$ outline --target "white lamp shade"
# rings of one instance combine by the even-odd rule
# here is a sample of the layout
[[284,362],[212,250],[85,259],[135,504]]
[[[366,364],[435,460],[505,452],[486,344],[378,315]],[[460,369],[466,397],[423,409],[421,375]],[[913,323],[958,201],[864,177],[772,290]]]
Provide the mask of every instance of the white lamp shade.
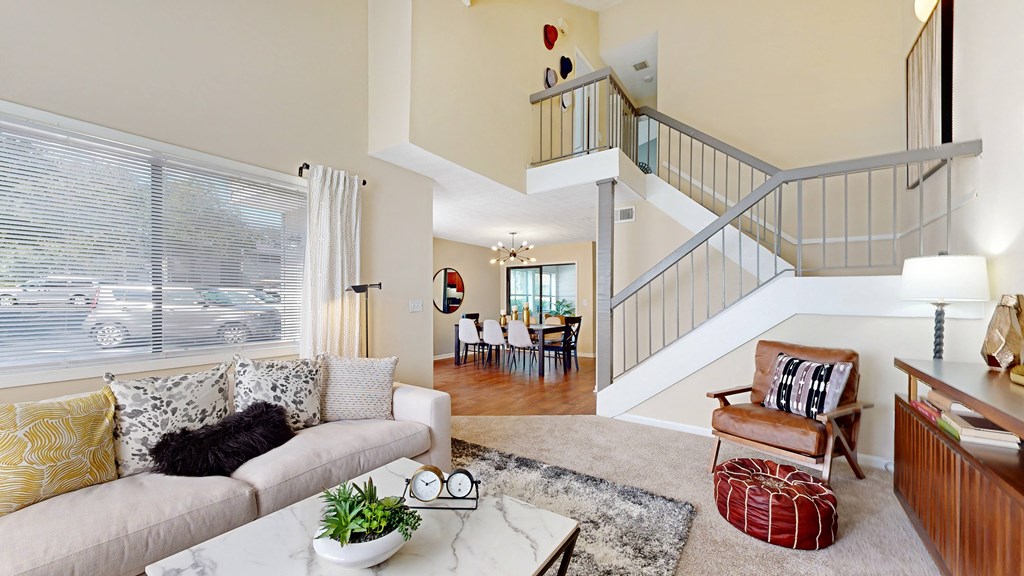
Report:
[[981,256],[963,256],[942,255],[906,259],[903,266],[901,295],[904,299],[921,300],[937,303],[964,301],[988,301],[990,297],[986,259]]
[[917,18],[922,22],[926,22],[931,15],[938,0],[915,0],[914,7]]

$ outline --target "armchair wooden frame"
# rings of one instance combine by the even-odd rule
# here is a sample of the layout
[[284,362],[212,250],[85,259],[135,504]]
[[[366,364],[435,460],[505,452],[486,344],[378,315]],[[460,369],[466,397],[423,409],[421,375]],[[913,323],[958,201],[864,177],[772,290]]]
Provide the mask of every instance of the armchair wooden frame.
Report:
[[[865,475],[858,462],[856,450],[851,447],[851,443],[836,421],[842,417],[853,416],[853,421],[850,427],[851,435],[855,438],[859,429],[861,414],[863,410],[873,407],[873,403],[856,402],[837,407],[833,412],[818,415],[815,419],[825,425],[826,439],[826,447],[823,455],[815,457],[809,456],[712,429],[714,440],[710,468],[712,472],[717,464],[721,441],[724,440],[789,460],[820,471],[822,480],[829,483],[832,461],[837,451],[845,456],[858,479],[864,479]],[[722,407],[730,406],[729,396],[751,392],[753,387],[748,385],[707,393],[708,398],[717,399]]]

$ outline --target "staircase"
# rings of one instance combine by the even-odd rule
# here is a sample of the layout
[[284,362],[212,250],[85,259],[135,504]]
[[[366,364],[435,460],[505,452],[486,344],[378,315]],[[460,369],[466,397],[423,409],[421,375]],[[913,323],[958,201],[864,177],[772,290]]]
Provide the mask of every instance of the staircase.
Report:
[[[647,173],[647,189],[659,190],[657,205],[671,215],[686,212],[690,219],[675,218],[694,233],[691,238],[613,295],[614,181],[599,181],[597,300],[598,413],[615,416],[679,381],[791,315],[799,313],[828,313],[826,303],[836,297],[856,302],[859,294],[898,292],[898,276],[904,258],[950,250],[955,210],[971,198],[954,194],[954,165],[983,151],[981,140],[783,170],[648,107],[636,108],[609,67],[530,96],[538,132],[533,154],[533,167],[563,162],[615,149]],[[763,302],[736,314],[755,295]],[[708,354],[708,341],[720,342],[716,353]]]

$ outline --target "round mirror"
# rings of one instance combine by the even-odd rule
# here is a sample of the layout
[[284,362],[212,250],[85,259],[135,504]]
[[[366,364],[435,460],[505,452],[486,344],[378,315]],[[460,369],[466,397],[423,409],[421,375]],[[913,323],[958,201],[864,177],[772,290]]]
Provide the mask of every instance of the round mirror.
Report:
[[447,314],[452,313],[458,310],[462,303],[464,295],[464,285],[462,277],[455,269],[449,268],[442,268],[436,272],[433,278],[433,302],[436,308],[441,312]]

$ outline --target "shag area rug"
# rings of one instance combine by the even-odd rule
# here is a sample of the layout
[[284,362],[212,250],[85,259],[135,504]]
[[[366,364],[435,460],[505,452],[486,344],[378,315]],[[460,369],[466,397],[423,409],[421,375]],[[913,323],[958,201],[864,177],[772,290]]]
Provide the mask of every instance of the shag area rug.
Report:
[[[581,529],[568,574],[582,576],[608,576],[617,575],[669,576],[674,574],[695,513],[691,504],[512,454],[452,438],[453,465],[466,468],[479,480],[485,493],[507,495],[577,520]],[[557,561],[548,573],[557,573]]]

